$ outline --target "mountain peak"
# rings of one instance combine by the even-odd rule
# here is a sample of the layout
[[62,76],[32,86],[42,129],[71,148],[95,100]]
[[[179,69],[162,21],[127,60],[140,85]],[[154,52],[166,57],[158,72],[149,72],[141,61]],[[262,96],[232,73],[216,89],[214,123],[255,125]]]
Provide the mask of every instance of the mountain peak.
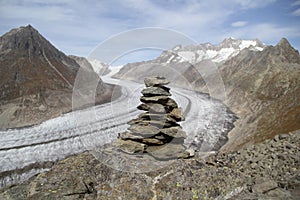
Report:
[[286,38],[282,38],[278,43],[276,46],[285,47],[291,48],[292,47],[288,40]]
[[35,30],[33,26],[30,24],[26,25],[28,26],[21,26],[20,29],[26,29],[24,30],[28,29],[26,30],[34,29]]
[[231,37],[228,38],[225,38],[220,44],[220,46],[228,47],[232,47],[232,46],[235,42],[236,41],[238,40]]
[[43,48],[53,49],[50,51],[57,51],[55,47],[48,42],[36,29],[29,24],[29,25],[13,29],[6,33],[2,36],[0,38],[1,47],[0,48],[0,54],[3,53],[8,52],[8,50],[15,50],[23,52],[25,51],[27,52],[29,51],[32,56],[36,55],[40,55],[43,46]]
[[292,63],[296,63],[300,64],[300,56],[298,50],[294,49],[286,38],[282,38],[275,47],[274,50],[283,58],[288,62]]
[[36,34],[40,35],[38,31],[32,26],[29,24],[26,26],[22,26],[18,28],[15,28],[11,30],[2,36],[3,37],[8,37],[14,35],[21,35],[26,36],[26,34],[24,33],[31,34]]
[[33,32],[37,32],[38,34],[38,32],[34,27],[29,24],[26,26],[22,26],[18,29],[25,31]]
[[222,42],[222,43],[225,42],[237,40],[236,38],[232,37],[229,37],[225,38]]
[[13,35],[20,34],[24,34],[24,32],[31,33],[36,32],[34,33],[38,33],[39,32],[35,29],[34,29],[30,24],[26,26],[22,26],[18,28],[15,28],[4,34],[2,37],[3,38],[11,37]]
[[38,91],[37,87],[52,89],[50,90],[66,89],[70,90],[75,78],[75,76],[79,66],[74,60],[68,57],[57,49],[35,29],[30,25],[13,29],[0,37],[0,53],[2,65],[0,63],[0,86],[5,84],[9,86],[8,88],[4,88],[1,91],[0,100],[5,99],[7,100],[20,97],[21,96],[35,93]]
[[264,48],[265,46],[261,41],[257,39],[247,40],[242,39],[238,39],[231,37],[227,38],[225,38],[218,46],[221,48],[233,48],[242,50],[242,49],[250,47],[252,45],[254,47],[258,47],[261,51],[261,48]]

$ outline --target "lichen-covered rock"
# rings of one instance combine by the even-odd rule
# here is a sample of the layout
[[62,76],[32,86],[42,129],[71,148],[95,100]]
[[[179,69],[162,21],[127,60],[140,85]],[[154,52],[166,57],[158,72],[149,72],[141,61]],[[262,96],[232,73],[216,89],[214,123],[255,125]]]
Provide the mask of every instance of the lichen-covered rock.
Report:
[[141,102],[146,103],[153,103],[166,104],[167,101],[168,103],[169,97],[167,96],[152,96],[148,97],[150,96],[145,97],[147,96],[143,96],[140,98]]
[[175,124],[177,121],[168,114],[156,114],[150,113],[146,112],[148,113],[141,113],[138,117],[142,119],[149,120],[159,121],[173,123]]
[[173,138],[185,138],[187,137],[186,132],[183,131],[181,127],[177,126],[177,127],[164,128],[160,130],[160,132]]
[[130,154],[139,153],[143,153],[145,150],[146,145],[132,140],[125,140],[119,139],[113,144],[117,147],[123,151]]
[[161,146],[149,146],[146,150],[147,154],[148,153],[155,158],[159,160],[167,160],[180,158],[181,154],[187,149],[181,144],[174,143],[170,142],[172,143],[168,143]]
[[155,77],[146,77],[144,80],[144,84],[145,82],[146,87],[157,86],[161,86],[166,85],[170,83],[165,77],[157,76],[153,76]]
[[119,138],[123,140],[142,140],[143,138],[142,136],[131,134],[133,133],[127,132],[123,132],[118,134],[118,138]]
[[272,180],[264,180],[262,181],[257,183],[253,186],[252,187],[252,191],[256,193],[262,193],[260,194],[266,193],[277,188],[278,188],[278,186],[276,182]]
[[171,96],[171,94],[169,92],[170,89],[166,87],[156,87],[152,86],[147,88],[146,88],[141,91],[141,93],[145,96]]
[[170,114],[170,118],[171,117],[177,121],[184,121],[184,117],[182,113],[182,109],[180,108],[174,108]]
[[152,125],[141,125],[137,124],[139,125],[133,125],[128,128],[128,130],[129,130],[134,134],[135,134],[145,137],[150,137],[155,135],[159,133],[160,131],[161,130],[157,127]]
[[[109,145],[103,148],[103,155],[107,153],[107,157],[97,157],[93,152],[99,149],[92,150],[93,155],[87,152],[67,158],[55,164],[49,172],[42,173],[22,183],[0,190],[0,199],[18,200],[37,199],[66,199],[70,200],[81,199],[179,199],[210,199],[221,200],[226,199],[230,200],[261,199],[275,199],[298,200],[300,189],[300,130],[292,134],[287,134],[281,139],[277,137],[259,144],[252,145],[233,153],[208,152],[204,154],[196,153],[196,157],[189,159],[162,161],[155,159],[147,154],[128,154],[113,148]],[[152,150],[152,154],[163,160],[163,150],[153,146],[148,151]],[[172,152],[166,151],[167,159]],[[174,149],[181,149],[174,144]],[[110,162],[102,162],[108,158]],[[256,166],[250,166],[256,162]]]
[[138,109],[148,111],[151,113],[164,113],[166,112],[166,108],[163,105],[155,103],[149,103],[147,104],[142,104],[137,107]]

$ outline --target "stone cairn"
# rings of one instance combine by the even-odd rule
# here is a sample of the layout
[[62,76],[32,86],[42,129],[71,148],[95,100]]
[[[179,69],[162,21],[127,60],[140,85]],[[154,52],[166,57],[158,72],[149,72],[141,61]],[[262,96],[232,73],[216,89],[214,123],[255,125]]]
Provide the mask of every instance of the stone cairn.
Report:
[[183,144],[186,134],[177,122],[184,120],[181,109],[171,97],[170,88],[164,86],[170,83],[164,77],[157,76],[145,78],[144,82],[147,87],[140,92],[144,95],[139,99],[142,103],[137,108],[147,112],[139,114],[138,118],[132,120],[127,123],[130,125],[126,132],[119,133],[118,138],[115,144],[121,151],[131,154],[138,154],[147,153],[159,160],[167,160],[177,158],[186,158],[190,156]]

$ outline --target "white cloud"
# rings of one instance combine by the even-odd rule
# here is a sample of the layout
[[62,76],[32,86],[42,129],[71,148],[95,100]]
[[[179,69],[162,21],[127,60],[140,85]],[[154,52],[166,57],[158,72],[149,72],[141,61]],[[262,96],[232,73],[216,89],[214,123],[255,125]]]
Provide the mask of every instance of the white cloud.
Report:
[[[211,0],[209,2],[196,0],[170,0],[166,1],[142,0],[138,1],[134,0],[88,0],[84,1],[78,0],[56,0],[52,1],[34,0],[13,1],[9,0],[0,0],[0,32],[5,33],[8,29],[23,25],[31,24],[36,28],[48,39],[63,51],[69,54],[87,55],[89,53],[88,49],[92,50],[96,45],[111,36],[120,32],[136,28],[149,27],[157,27],[173,29],[186,34],[200,42],[220,42],[223,38],[227,21],[232,21],[231,16],[240,10],[252,9],[269,5],[275,2],[275,0],[229,0],[225,1]],[[249,35],[245,29],[245,25],[249,26],[246,21],[237,21],[226,27],[234,26],[243,39]],[[271,31],[269,35],[274,35]],[[252,35],[256,34],[254,31]]]
[[243,27],[239,29],[234,29],[233,31],[229,31],[226,36],[225,34],[223,37],[228,37],[228,35],[238,38],[252,39],[257,38],[264,42],[268,44],[275,44],[283,37],[285,37],[289,39],[291,38],[300,37],[300,27],[296,26],[288,26],[284,27],[273,24],[266,23],[262,23],[260,24],[253,25],[251,26]]
[[238,21],[234,22],[230,25],[233,27],[242,27],[248,24],[248,22],[246,21]]
[[264,7],[268,5],[276,2],[278,0],[263,0],[265,1],[257,0],[231,0],[230,2],[226,1],[226,3],[231,3],[235,4],[234,3],[238,4],[244,9],[251,9],[260,7]]
[[300,0],[298,0],[296,1],[291,4],[292,6],[296,6],[300,5]]
[[296,16],[300,16],[300,8],[298,9],[293,12],[292,11],[292,15]]

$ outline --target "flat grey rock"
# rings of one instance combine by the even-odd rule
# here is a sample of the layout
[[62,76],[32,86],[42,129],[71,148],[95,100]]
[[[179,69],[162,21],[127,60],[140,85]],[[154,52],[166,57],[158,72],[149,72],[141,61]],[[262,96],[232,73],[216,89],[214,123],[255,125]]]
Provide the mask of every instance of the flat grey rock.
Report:
[[167,160],[176,159],[180,158],[180,157],[185,150],[186,149],[183,145],[179,144],[170,143],[160,146],[151,146],[147,147],[146,152],[158,160]]
[[115,146],[124,152],[129,154],[142,153],[146,150],[145,149],[146,145],[141,143],[130,140],[124,140],[118,139],[114,144]]
[[142,136],[134,135],[129,132],[123,132],[118,134],[118,138],[122,139],[123,140],[142,140],[143,138]]
[[134,134],[140,135],[144,137],[150,137],[155,135],[159,133],[160,131],[161,130],[157,127],[152,125],[144,125],[136,124],[138,125],[133,125],[128,128],[128,130],[129,130]]
[[268,180],[258,183],[256,183],[252,188],[253,192],[258,193],[264,193],[268,192],[277,188],[278,186],[276,182],[272,180]]
[[163,104],[154,103],[150,103],[144,104],[144,103],[142,104],[137,107],[138,109],[147,111],[151,113],[166,113],[166,109],[165,106],[161,105]]
[[161,114],[145,113],[141,113],[138,117],[142,119],[150,120],[150,121],[154,120],[152,121],[158,121],[165,122],[174,123],[174,125],[177,121],[168,114]]
[[146,103],[158,103],[163,105],[167,105],[167,104],[169,101],[169,97],[167,96],[157,96],[147,97],[143,96],[140,98],[141,102]]
[[156,87],[153,86],[146,88],[141,91],[141,93],[145,96],[171,96],[171,95],[168,90],[161,87]]
[[155,76],[151,77],[146,77],[144,80],[144,84],[145,82],[146,87],[156,86],[160,86],[169,84],[170,82],[168,80],[167,81],[165,77],[158,76]]
[[141,125],[146,126],[151,125],[156,127],[160,129],[165,128],[173,127],[175,126],[179,126],[179,124],[171,123],[167,121],[150,120],[148,120],[137,118],[139,119],[134,119],[129,121],[127,124],[132,125]]
[[160,132],[171,137],[176,138],[185,138],[187,137],[186,132],[183,131],[180,126],[176,127],[173,127],[161,129]]
[[155,138],[144,138],[143,140],[142,138],[142,143],[144,143],[148,145],[162,145],[165,143],[163,141]]

